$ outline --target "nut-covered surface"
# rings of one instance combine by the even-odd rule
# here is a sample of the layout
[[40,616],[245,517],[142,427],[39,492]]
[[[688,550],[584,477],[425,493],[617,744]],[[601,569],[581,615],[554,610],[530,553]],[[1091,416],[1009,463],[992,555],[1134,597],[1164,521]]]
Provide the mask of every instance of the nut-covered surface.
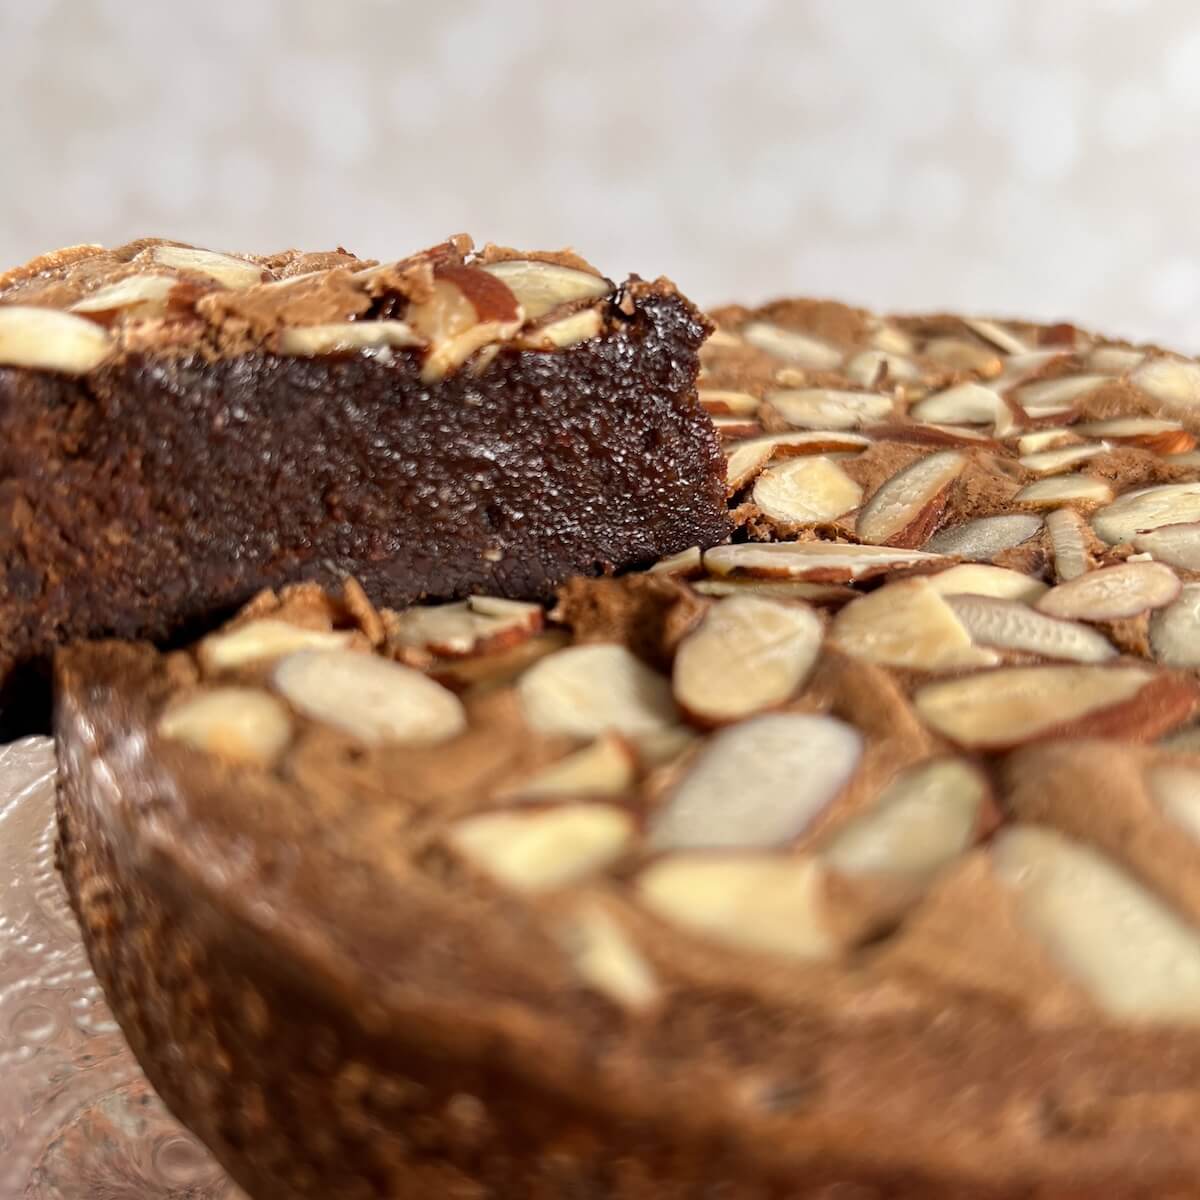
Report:
[[29,696],[53,646],[76,636],[187,637],[231,613],[261,588],[310,577],[332,585],[351,572],[374,601],[391,606],[472,593],[545,599],[563,578],[640,564],[726,535],[723,462],[711,424],[693,397],[698,348],[707,323],[668,282],[631,279],[618,288],[572,254],[526,255],[457,239],[400,263],[370,264],[348,254],[229,256],[158,242],[60,252],[0,277],[0,729],[38,711]]

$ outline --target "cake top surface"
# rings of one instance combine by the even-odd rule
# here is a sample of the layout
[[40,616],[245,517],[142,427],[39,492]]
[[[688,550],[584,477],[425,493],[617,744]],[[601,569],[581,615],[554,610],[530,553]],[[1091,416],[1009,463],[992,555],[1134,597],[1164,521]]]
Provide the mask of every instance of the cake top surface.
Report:
[[409,349],[422,355],[430,383],[488,348],[509,342],[526,349],[555,349],[597,336],[618,311],[613,304],[644,290],[673,291],[666,280],[651,285],[632,280],[619,298],[614,284],[572,251],[527,253],[489,244],[476,253],[470,238],[460,235],[405,259],[386,263],[361,259],[342,249],[314,254],[291,250],[271,255],[232,255],[146,238],[111,250],[88,244],[51,252],[0,276],[0,364],[82,374],[134,354],[228,356],[258,350],[297,356],[360,353],[384,355]]

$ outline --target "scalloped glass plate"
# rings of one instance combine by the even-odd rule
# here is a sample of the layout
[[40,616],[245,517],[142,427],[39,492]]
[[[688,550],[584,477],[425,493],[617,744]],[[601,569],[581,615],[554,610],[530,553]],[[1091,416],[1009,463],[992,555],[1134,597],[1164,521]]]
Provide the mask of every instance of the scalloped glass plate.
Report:
[[110,1014],[89,965],[54,865],[54,755],[49,738],[30,738],[0,747],[0,1082],[0,1198],[17,1200],[246,1200],[198,1141],[171,1117],[144,1078]]

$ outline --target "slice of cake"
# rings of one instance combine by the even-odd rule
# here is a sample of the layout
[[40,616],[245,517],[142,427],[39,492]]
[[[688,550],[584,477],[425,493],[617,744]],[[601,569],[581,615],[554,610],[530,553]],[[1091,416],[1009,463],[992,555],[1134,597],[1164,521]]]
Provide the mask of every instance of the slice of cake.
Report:
[[70,647],[58,660],[61,861],[92,958],[119,1020],[157,1089],[254,1197],[672,1198],[1077,1200],[1192,1196],[1200,1167],[1200,605],[1200,478],[1193,436],[1199,368],[1189,360],[1050,327],[932,318],[881,320],[840,306],[797,304],[723,313],[705,356],[701,399],[738,439],[728,446],[733,540],[620,579],[569,581],[552,610],[493,597],[378,611],[355,585],[265,592],[224,628],[173,654],[115,641]]
[[484,591],[503,596],[546,597],[567,575],[619,569],[725,535],[723,463],[710,425],[694,399],[695,357],[707,323],[667,281],[613,284],[572,254],[523,254],[493,247],[472,255],[468,238],[459,238],[399,263],[377,264],[344,253],[231,256],[158,241],[60,251],[0,276],[0,714],[11,728],[37,716],[25,689],[56,643],[100,634],[165,640],[210,625],[263,588],[302,578],[332,584],[352,572],[375,602],[393,605]]

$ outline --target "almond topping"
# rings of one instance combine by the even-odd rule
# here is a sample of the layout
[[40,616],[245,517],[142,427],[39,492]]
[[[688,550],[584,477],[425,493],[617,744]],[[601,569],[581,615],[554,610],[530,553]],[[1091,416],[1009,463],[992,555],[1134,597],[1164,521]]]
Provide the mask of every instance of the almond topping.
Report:
[[739,442],[729,447],[727,455],[727,492],[732,495],[757,475],[773,457],[774,447],[765,439]]
[[670,923],[738,949],[771,953],[805,961],[834,957],[838,948],[822,906],[824,876],[819,863],[812,859],[780,856],[741,854],[716,856],[684,855],[668,857],[645,870],[637,881],[637,896],[650,911]]
[[282,659],[273,670],[273,686],[295,709],[316,720],[370,743],[434,744],[454,737],[466,728],[466,714],[458,697],[417,670],[377,657],[344,649],[298,651]]
[[649,573],[685,578],[702,572],[702,555],[699,546],[694,546],[659,560],[649,569]]
[[999,375],[1004,367],[1001,359],[992,351],[960,338],[948,337],[938,337],[930,340],[923,348],[923,354],[941,364],[955,370],[969,371],[988,378]]
[[967,382],[933,394],[920,401],[910,409],[910,416],[921,421],[992,425],[996,436],[1003,436],[1012,430],[1015,424],[1012,412],[1001,396],[993,389],[977,383]]
[[620,737],[605,733],[583,749],[574,752],[528,777],[499,791],[497,798],[527,800],[619,795],[631,788],[635,777],[633,752]]
[[88,314],[106,314],[124,311],[130,316],[143,317],[158,316],[166,310],[166,298],[179,281],[175,277],[161,274],[143,274],[130,276],[90,293],[70,306],[72,312]]
[[557,936],[584,982],[620,1005],[635,1011],[651,1007],[660,996],[660,990],[653,971],[620,925],[599,904],[588,904],[577,908],[557,924]]
[[1142,561],[1125,563],[1087,572],[1050,590],[1037,603],[1038,609],[1052,616],[1093,621],[1108,621],[1132,617],[1149,610],[1161,608],[1170,603],[1179,595],[1181,587],[1179,579],[1169,567],[1153,562]]
[[1186,570],[1200,571],[1200,523],[1186,523],[1165,525],[1134,536],[1132,542],[1137,551],[1150,553],[1155,560]]
[[1094,349],[1087,358],[1087,364],[1093,371],[1119,375],[1135,369],[1145,358],[1144,352],[1113,346],[1101,346]]
[[202,670],[207,674],[277,658],[302,649],[328,649],[345,647],[354,637],[350,632],[304,628],[276,618],[261,618],[209,636],[198,645],[197,654]]
[[873,330],[869,341],[873,347],[890,354],[905,355],[915,352],[912,339],[902,330],[894,326],[881,324]]
[[927,540],[938,520],[949,488],[965,467],[967,460],[964,455],[953,451],[943,451],[918,460],[886,481],[875,493],[859,513],[856,529],[861,541],[878,545],[915,547]]
[[704,566],[715,575],[742,573],[764,578],[812,579],[827,582],[839,582],[869,578],[899,567],[940,564],[943,560],[941,556],[920,551],[877,546],[820,542],[783,542],[722,545],[704,552]]
[[1033,603],[1048,589],[1046,584],[1020,572],[990,565],[965,563],[926,577],[931,587],[942,595],[978,595]]
[[1081,440],[1076,431],[1082,427],[1071,428],[1061,426],[1041,429],[1020,436],[1017,440],[1018,453],[1023,456],[1079,444]]
[[776,357],[784,359],[804,368],[818,371],[835,369],[842,363],[842,352],[827,343],[804,334],[762,321],[752,321],[741,328],[740,335],[745,342]]
[[989,559],[1003,551],[1024,543],[1041,532],[1042,519],[1032,514],[1004,514],[975,519],[940,531],[926,543],[925,550],[940,554],[949,555],[975,561]]
[[1147,488],[1127,493],[1093,515],[1091,523],[1096,533],[1109,544],[1117,544],[1131,540],[1135,535],[1164,526],[1200,521],[1200,481]]
[[611,730],[635,738],[664,731],[679,722],[669,682],[618,644],[597,643],[572,646],[542,658],[520,678],[516,687],[528,723],[536,732],[592,738]]
[[441,656],[463,656],[497,650],[515,645],[540,630],[543,624],[544,614],[541,605],[483,596],[474,596],[465,601],[431,606],[416,606],[389,615],[388,627],[390,645],[417,649]]
[[1192,583],[1183,586],[1177,599],[1167,607],[1153,616],[1150,625],[1150,642],[1155,658],[1168,666],[1184,668],[1200,668],[1200,584]]
[[1133,384],[1172,411],[1187,414],[1200,405],[1200,364],[1186,360],[1167,357],[1161,357],[1150,360],[1134,371],[1129,379]]
[[205,691],[191,696],[166,711],[158,721],[158,732],[164,737],[186,743],[196,749],[241,763],[268,766],[276,760],[290,742],[292,727],[286,708],[272,696],[253,688],[229,686]]
[[1038,507],[1054,507],[1066,502],[1073,502],[1089,506],[1108,503],[1113,497],[1112,489],[1106,481],[1088,476],[1066,475],[1041,479],[1025,486],[1014,497],[1014,502],[1029,504]]
[[839,430],[856,428],[864,424],[881,421],[891,414],[893,407],[892,397],[869,392],[844,391],[827,388],[806,388],[808,389],[773,391],[764,397],[771,407],[784,421],[793,426],[804,428]]
[[1116,657],[1118,651],[1099,633],[1082,624],[1041,613],[1018,601],[978,595],[957,595],[949,598],[949,604],[975,642],[1002,649],[1038,654],[1048,658],[1088,663],[1098,663]]
[[12,366],[58,372],[69,375],[80,375],[95,368],[108,357],[113,347],[113,339],[107,331],[91,320],[50,308],[19,305],[0,305],[0,366]]
[[301,357],[309,357],[328,354],[343,354],[361,350],[372,350],[384,347],[399,348],[422,345],[423,341],[409,325],[399,320],[380,320],[333,323],[285,328],[279,335],[278,344],[280,354]]
[[603,869],[621,855],[635,833],[633,819],[625,810],[606,804],[572,804],[535,811],[501,811],[485,813],[458,821],[448,830],[447,840],[456,852],[501,883],[523,892],[540,892],[576,882]]
[[1174,455],[1189,452],[1196,447],[1196,439],[1177,422],[1147,417],[1124,417],[1081,424],[1075,428],[1085,435],[1138,446],[1159,454]]
[[751,497],[764,516],[777,521],[796,524],[828,522],[856,507],[862,500],[862,488],[831,459],[821,456],[811,456],[791,459],[766,469],[757,477]]
[[587,300],[597,300],[612,294],[613,288],[607,279],[581,270],[536,260],[510,260],[484,265],[482,270],[502,281],[516,297],[528,319],[535,320],[559,305]]
[[526,337],[526,343],[540,349],[566,348],[594,338],[603,330],[604,318],[599,309],[591,308],[572,314],[531,330]]
[[1124,1020],[1196,1023],[1200,1018],[1200,937],[1194,928],[1135,879],[1099,853],[1046,828],[1019,825],[1002,832],[995,841],[992,855],[997,876],[1012,891],[1022,923],[1042,944],[1057,964],[1081,985],[1101,1009]]
[[996,322],[978,318],[964,318],[964,324],[976,334],[1005,353],[1011,355],[1021,354],[1028,349],[1024,342],[1013,333]]
[[746,392],[709,389],[700,389],[697,394],[701,405],[710,413],[719,415],[752,416],[758,411],[761,402],[753,395]]
[[777,603],[759,596],[731,596],[713,605],[699,626],[680,642],[673,669],[673,687],[676,700],[685,711],[704,723],[716,724],[739,719],[786,702],[805,684],[820,649],[823,631],[819,618],[809,608]]
[[908,381],[920,378],[920,369],[907,358],[878,349],[873,349],[858,353],[845,364],[844,373],[847,378],[863,387],[872,387],[880,380],[893,381]]
[[1086,527],[1082,517],[1074,508],[1055,509],[1047,515],[1045,523],[1051,546],[1057,580],[1061,583],[1078,577],[1092,569],[1093,563],[1086,544]]
[[1103,443],[1084,443],[1086,444],[1065,447],[1024,455],[1019,458],[1020,465],[1026,469],[1042,475],[1052,474],[1064,471],[1080,462],[1097,456],[1108,451],[1109,447]]
[[835,801],[852,777],[863,752],[863,739],[855,729],[831,717],[789,713],[761,716],[725,729],[711,739],[652,820],[649,833],[649,846],[658,850],[685,848],[766,848],[784,844],[796,838]]
[[1052,415],[1072,410],[1075,401],[1109,381],[1105,376],[1092,374],[1069,376],[1036,382],[1020,387],[1016,394],[1017,401],[1028,414],[1033,417]]
[[231,289],[243,289],[263,283],[268,277],[263,268],[249,261],[229,255],[196,248],[168,245],[157,245],[150,251],[150,259],[160,265],[202,274]]
[[724,578],[699,580],[691,584],[693,590],[700,594],[709,596],[760,595],[775,599],[807,601],[815,605],[844,603],[855,598],[857,594],[853,589],[841,584],[811,583],[803,580],[779,579]]
[[1146,782],[1151,799],[1173,823],[1187,832],[1190,837],[1200,842],[1200,770],[1194,767],[1171,763],[1160,763],[1151,767],[1147,773]]

